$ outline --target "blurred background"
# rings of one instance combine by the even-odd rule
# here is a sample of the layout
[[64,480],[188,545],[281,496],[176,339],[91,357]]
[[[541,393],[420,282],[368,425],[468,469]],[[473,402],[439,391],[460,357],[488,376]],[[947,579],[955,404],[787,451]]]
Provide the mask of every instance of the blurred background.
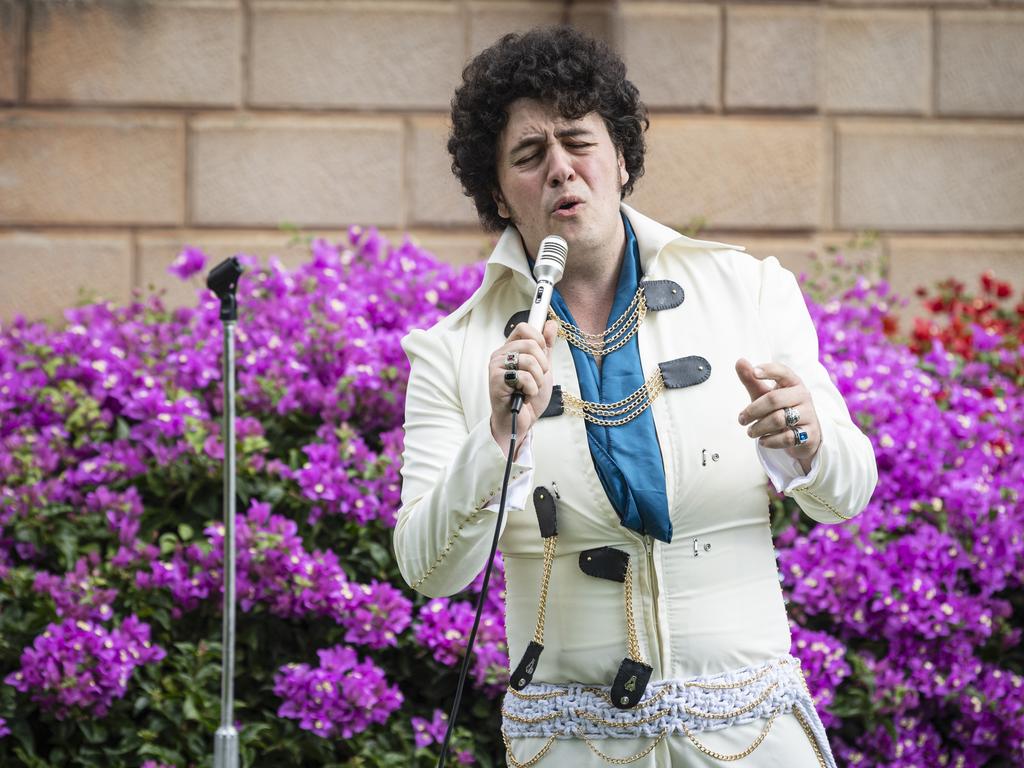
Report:
[[309,253],[286,229],[333,235],[352,223],[410,236],[445,260],[463,264],[485,256],[490,242],[451,175],[445,145],[448,102],[467,59],[504,33],[555,22],[569,22],[606,40],[622,55],[651,112],[647,171],[630,202],[645,213],[692,234],[744,245],[756,256],[776,255],[796,273],[808,267],[809,255],[859,236],[902,296],[947,274],[973,282],[985,268],[1018,287],[1024,283],[1024,6],[1022,0],[837,0],[829,2],[647,2],[596,0],[0,0],[0,319],[59,317],[61,309],[86,299],[128,300],[134,287],[167,286],[169,303],[192,301],[192,289],[165,272],[186,243],[219,258],[241,251],[297,264]]

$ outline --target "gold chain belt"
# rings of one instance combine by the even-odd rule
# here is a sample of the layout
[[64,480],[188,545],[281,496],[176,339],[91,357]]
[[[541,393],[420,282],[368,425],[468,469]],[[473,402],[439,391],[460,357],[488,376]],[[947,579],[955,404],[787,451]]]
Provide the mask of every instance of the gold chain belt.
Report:
[[[798,662],[798,658],[787,655],[761,665],[710,676],[655,682],[634,709],[623,711],[612,706],[606,686],[533,684],[523,691],[510,690],[503,703],[503,734],[512,766],[532,766],[548,752],[557,739],[577,738],[585,741],[593,752],[612,765],[625,765],[650,753],[667,736],[675,733],[685,737],[701,752],[720,761],[736,761],[753,753],[768,735],[778,715],[793,713],[809,740],[820,768],[837,768]],[[697,739],[699,733],[762,720],[761,732],[745,749],[731,755],[715,751]],[[595,740],[610,739],[653,739],[645,748],[627,757],[615,757],[596,747]],[[527,761],[512,756],[512,739],[537,738],[546,740],[540,751]]]

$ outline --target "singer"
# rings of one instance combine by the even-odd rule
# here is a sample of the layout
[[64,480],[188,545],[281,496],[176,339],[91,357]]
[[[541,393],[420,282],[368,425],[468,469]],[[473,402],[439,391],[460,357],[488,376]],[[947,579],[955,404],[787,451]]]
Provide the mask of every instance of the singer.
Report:
[[[486,228],[502,232],[479,289],[463,306],[428,331],[413,331],[403,343],[412,365],[406,404],[403,500],[393,539],[400,568],[410,585],[429,596],[449,595],[465,587],[484,567],[494,528],[511,427],[510,400],[518,392],[524,399],[500,545],[507,573],[506,621],[513,676],[502,706],[503,732],[510,766],[719,766],[735,759],[752,768],[836,768],[828,742],[794,656],[769,525],[767,482],[795,499],[805,514],[824,524],[841,524],[864,509],[878,480],[874,454],[818,358],[817,337],[796,280],[774,257],[756,260],[740,247],[685,237],[621,203],[643,173],[647,113],[622,63],[606,46],[564,26],[505,36],[469,63],[452,103],[451,164]],[[569,251],[542,332],[523,321],[535,297],[534,260],[546,236],[563,237]]]

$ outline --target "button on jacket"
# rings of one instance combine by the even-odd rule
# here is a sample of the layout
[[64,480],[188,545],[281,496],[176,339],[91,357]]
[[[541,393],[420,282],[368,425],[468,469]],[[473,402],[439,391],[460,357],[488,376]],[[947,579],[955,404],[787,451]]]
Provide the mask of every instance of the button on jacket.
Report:
[[[688,238],[622,205],[638,239],[643,280],[673,280],[686,296],[679,307],[648,313],[637,333],[644,379],[662,362],[696,354],[710,362],[711,376],[699,385],[663,391],[651,406],[664,467],[673,539],[667,544],[622,527],[594,469],[583,420],[567,413],[537,420],[512,472],[519,485],[558,487],[558,547],[550,581],[542,654],[533,681],[609,685],[627,651],[622,585],[588,576],[579,569],[579,552],[609,545],[630,554],[633,608],[641,653],[653,669],[652,681],[714,674],[760,663],[790,652],[790,636],[769,526],[768,479],[797,501],[804,513],[825,524],[842,523],[865,508],[878,478],[871,443],[852,421],[844,401],[819,360],[817,336],[795,277],[772,257],[759,261],[735,246]],[[535,286],[517,230],[507,228],[488,261],[481,287],[458,309],[428,331],[413,331],[402,343],[412,365],[407,393],[402,502],[393,538],[401,574],[416,590],[433,597],[461,591],[483,569],[493,533],[505,458],[490,433],[487,370],[490,354],[503,344],[506,322],[531,302]],[[791,367],[809,389],[823,432],[810,474],[781,450],[760,448],[736,419],[751,400],[733,366],[741,356],[755,363],[773,361]],[[530,492],[519,504],[508,507],[500,542],[506,568],[506,625],[511,663],[516,664],[535,633],[543,548]],[[797,725],[781,719],[751,758],[751,765],[774,765],[754,757],[793,754],[784,742],[795,734],[808,754],[807,741]],[[568,344],[559,337],[551,351],[554,384],[579,397],[579,386]],[[679,739],[669,739],[637,766],[682,764]],[[750,743],[761,728],[755,723],[709,734],[708,743]],[[596,760],[588,750],[559,742],[562,758]],[[710,759],[689,747],[685,765],[702,765]],[[525,744],[520,761],[533,754]]]

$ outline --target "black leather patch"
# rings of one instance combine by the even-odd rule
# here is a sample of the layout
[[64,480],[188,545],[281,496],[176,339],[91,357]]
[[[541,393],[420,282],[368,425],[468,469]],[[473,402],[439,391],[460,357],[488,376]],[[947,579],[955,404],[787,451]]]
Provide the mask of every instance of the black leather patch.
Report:
[[643,696],[653,671],[652,667],[629,658],[625,658],[622,662],[609,692],[612,704],[619,709],[631,709],[639,703]]
[[553,494],[544,487],[538,487],[534,489],[533,498],[542,538],[548,538],[557,535],[557,525],[555,501]]
[[512,674],[510,680],[510,687],[516,690],[521,690],[532,681],[542,650],[543,652],[544,646],[531,640],[521,660]]
[[563,406],[561,385],[553,385],[551,398],[546,408],[540,416],[540,418],[547,418],[561,415],[563,412]]
[[580,553],[579,564],[582,571],[589,576],[624,583],[629,559],[629,553],[610,547],[601,547],[595,549],[585,550]]
[[698,356],[687,356],[659,364],[666,387],[670,389],[682,388],[702,383],[711,376],[711,365],[705,358]]
[[504,330],[504,334],[507,339],[517,324],[527,322],[529,318],[529,310],[522,310],[512,315],[506,325]]
[[645,300],[648,310],[657,311],[675,308],[684,302],[684,292],[681,286],[670,280],[648,280],[643,282]]

